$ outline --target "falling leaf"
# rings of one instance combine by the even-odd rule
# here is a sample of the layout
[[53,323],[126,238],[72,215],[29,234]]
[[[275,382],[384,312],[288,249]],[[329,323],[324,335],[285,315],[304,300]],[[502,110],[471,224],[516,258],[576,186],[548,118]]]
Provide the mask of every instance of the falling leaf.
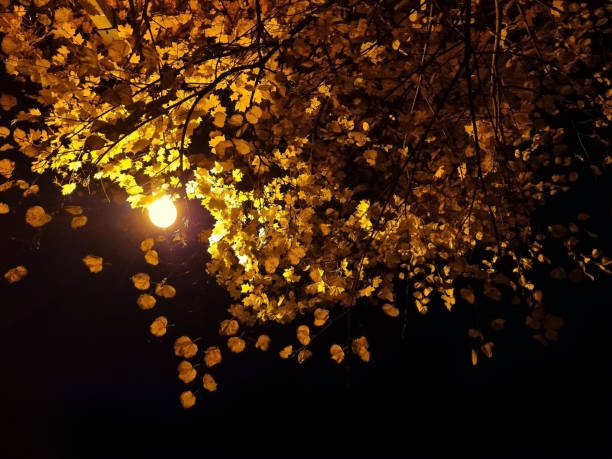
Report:
[[475,300],[475,296],[474,292],[471,287],[467,288],[461,288],[459,292],[461,297],[468,303],[470,304],[474,304]]
[[310,331],[308,326],[305,325],[301,325],[297,327],[297,331],[296,333],[298,341],[304,346],[309,344],[310,342]]
[[320,308],[316,308],[314,312],[314,318],[313,325],[316,326],[321,326],[325,324],[329,317],[329,311],[325,309]]
[[82,214],[83,213],[83,209],[79,206],[67,205],[69,206],[65,206],[64,209],[69,214],[77,216]]
[[480,348],[484,355],[488,357],[488,358],[492,358],[493,356],[492,350],[494,345],[494,343],[492,342],[488,342],[483,344],[482,343],[481,348]]
[[400,312],[399,309],[390,304],[387,303],[382,306],[382,309],[385,314],[391,317],[398,317]]
[[262,351],[268,351],[269,349],[271,338],[267,335],[264,334],[259,336],[256,342],[255,346],[256,348],[261,350]]
[[131,279],[135,288],[139,290],[147,290],[150,286],[150,277],[148,274],[144,273],[137,273],[131,277]]
[[40,227],[45,225],[49,223],[53,218],[48,214],[45,211],[41,206],[33,206],[26,211],[26,222],[33,227]]
[[473,366],[476,366],[478,361],[478,358],[476,350],[472,349],[471,354],[471,361]]
[[167,318],[163,316],[159,316],[151,323],[150,328],[150,332],[155,336],[160,337],[166,334],[166,328],[168,324]]
[[85,265],[91,273],[100,273],[103,269],[103,258],[98,256],[92,255],[88,255],[82,259],[82,260]]
[[145,310],[152,309],[156,304],[156,298],[151,295],[145,293],[140,295],[137,300],[137,305],[138,305],[140,309]]
[[222,355],[219,347],[215,346],[210,346],[212,347],[207,348],[205,352],[204,361],[207,367],[209,368],[220,363],[222,360]]
[[217,390],[217,384],[211,374],[205,373],[203,377],[203,387],[207,390],[211,392],[213,392]]
[[183,408],[188,409],[194,406],[196,402],[196,398],[192,392],[193,391],[185,391],[180,394],[180,402]]
[[17,105],[17,99],[13,95],[1,94],[0,97],[0,106],[4,111],[8,111],[12,109],[13,107]]
[[245,341],[241,338],[237,337],[230,337],[227,342],[227,345],[230,350],[235,353],[239,353],[243,351],[244,350],[246,345]]
[[297,356],[298,363],[301,364],[313,355],[311,351],[307,349],[304,349],[300,351]]
[[8,214],[10,210],[9,205],[3,202],[0,202],[0,214]]
[[289,346],[285,346],[279,353],[280,357],[284,359],[286,359],[291,355],[292,351],[292,345],[287,345]]
[[333,344],[330,348],[330,354],[331,358],[339,364],[343,361],[345,355],[343,350],[342,347],[337,344]]
[[239,328],[239,325],[237,321],[233,319],[229,320],[223,320],[220,325],[219,335],[231,336],[234,335],[238,332]]
[[144,258],[147,263],[155,266],[159,264],[158,252],[154,250],[149,250],[145,253]]
[[180,356],[186,358],[191,358],[196,355],[198,350],[198,346],[187,336],[181,336],[175,340],[174,347],[174,352],[176,356]]
[[1,175],[7,179],[11,177],[15,167],[15,162],[8,159],[3,159],[1,160],[0,161],[0,175]]
[[72,229],[76,229],[82,227],[86,225],[88,220],[87,216],[76,216],[72,218],[71,223],[71,227]]
[[17,267],[10,269],[4,274],[4,278],[11,284],[19,281],[28,274],[28,273],[27,269],[23,266],[17,266]]
[[368,342],[366,336],[362,336],[357,338],[352,341],[352,352],[359,356],[361,360],[365,362],[369,362],[370,358],[370,354],[368,348]]
[[164,282],[157,284],[157,285],[155,289],[155,294],[158,296],[165,298],[171,298],[175,296],[176,294],[176,290],[173,286],[166,284]]
[[184,360],[179,363],[177,369],[178,373],[178,377],[183,383],[187,384],[191,382],[196,378],[197,372],[189,361]]
[[153,248],[155,243],[154,238],[150,237],[145,239],[140,243],[140,250],[144,252],[147,252]]
[[505,319],[499,318],[498,318],[491,321],[491,327],[492,329],[497,331],[501,330],[505,328]]

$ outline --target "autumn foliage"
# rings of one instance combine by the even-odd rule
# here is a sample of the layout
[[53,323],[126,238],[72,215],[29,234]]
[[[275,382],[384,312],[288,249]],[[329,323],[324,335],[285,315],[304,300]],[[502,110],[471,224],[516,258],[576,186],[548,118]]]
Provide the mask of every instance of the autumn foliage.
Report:
[[[5,140],[31,159],[33,171],[55,173],[65,195],[98,179],[117,185],[133,208],[145,207],[162,195],[199,201],[216,221],[206,238],[211,259],[206,268],[232,296],[231,319],[220,326],[230,351],[241,352],[245,346],[237,327],[270,321],[289,323],[300,317],[296,347],[279,348],[281,357],[308,358],[312,331],[365,300],[394,318],[400,314],[395,285],[409,282],[415,307],[424,314],[435,297],[451,310],[459,295],[470,304],[482,294],[499,301],[501,285],[521,292],[536,320],[543,321],[542,298],[529,276],[533,264],[550,262],[540,252],[547,236],[532,230],[531,215],[554,195],[568,190],[584,171],[579,152],[568,148],[563,117],[574,112],[589,112],[587,135],[591,142],[607,143],[602,133],[612,118],[609,48],[602,44],[610,30],[610,8],[594,2],[515,0],[476,1],[254,0],[234,1],[108,0],[112,32],[98,30],[93,18],[99,13],[68,0],[37,0],[19,3],[0,0],[1,47],[7,73],[35,85],[37,108],[19,112],[11,126],[0,128]],[[354,336],[346,343],[331,345],[330,357],[339,363],[350,353],[367,362],[371,358],[367,338]],[[132,276],[142,310],[155,306],[147,273]],[[610,161],[606,155],[590,158],[586,173],[599,173]],[[42,207],[27,211],[33,226],[45,224],[48,216]],[[576,257],[581,269],[605,270],[608,261],[590,257],[591,265]],[[198,347],[188,339],[174,346],[176,354],[185,358]],[[196,377],[190,362],[178,365],[179,378],[188,383]],[[204,349],[207,368],[221,362],[219,347]],[[162,336],[168,320],[161,315],[151,325],[151,334]],[[150,264],[159,262],[151,240],[141,247]],[[173,287],[162,283],[156,287],[156,296],[174,297]],[[468,285],[455,292],[457,278],[477,280],[478,292]],[[492,355],[492,345],[483,336],[481,348],[472,357]],[[207,391],[217,389],[213,377],[206,373],[202,382]],[[94,257],[83,260],[93,273],[103,264]],[[185,408],[196,402],[190,390],[180,396]],[[0,173],[10,179],[10,164],[0,159]],[[260,336],[255,347],[267,350],[271,340]],[[26,274],[19,270],[7,275],[13,280]]]

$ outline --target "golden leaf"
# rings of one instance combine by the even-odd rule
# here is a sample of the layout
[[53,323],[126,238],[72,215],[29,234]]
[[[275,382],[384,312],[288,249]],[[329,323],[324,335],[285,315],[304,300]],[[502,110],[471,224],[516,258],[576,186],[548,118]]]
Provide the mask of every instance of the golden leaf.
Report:
[[387,315],[391,317],[398,317],[400,312],[399,309],[390,304],[386,303],[382,307],[383,312]]
[[366,336],[362,336],[358,338],[352,340],[352,352],[359,356],[361,360],[365,362],[369,362],[370,358],[370,354],[368,348],[368,342]]
[[246,345],[245,341],[241,338],[237,337],[230,337],[227,342],[227,345],[230,350],[235,353],[239,353],[243,351],[244,350]]
[[205,352],[204,361],[207,367],[209,368],[220,363],[222,360],[222,355],[219,347],[215,346],[210,346],[212,347],[207,348]]
[[493,354],[492,351],[494,344],[493,342],[487,342],[483,344],[482,344],[480,348],[484,355],[488,357],[488,358],[492,358]]
[[301,325],[297,327],[297,331],[296,333],[298,341],[304,346],[309,344],[310,342],[310,331],[308,326],[304,325]]
[[259,120],[263,113],[260,107],[254,105],[247,111],[245,115],[248,122],[252,124],[257,124]]
[[147,252],[153,248],[155,243],[154,238],[150,237],[145,239],[140,243],[140,250],[144,252]]
[[471,287],[469,288],[461,288],[459,292],[461,297],[467,302],[470,304],[474,304],[475,300],[475,296],[474,292]]
[[79,206],[75,206],[69,205],[64,207],[64,210],[68,213],[75,216],[81,215],[83,213],[83,209]]
[[92,255],[88,255],[82,259],[82,260],[85,265],[91,273],[100,273],[103,269],[103,258],[98,256]]
[[196,402],[196,398],[192,392],[193,391],[185,391],[180,394],[180,402],[183,408],[188,409],[194,406]]
[[213,392],[217,390],[217,384],[211,374],[205,373],[203,377],[203,387],[207,390],[211,392]]
[[145,310],[152,309],[156,304],[156,298],[151,295],[145,293],[140,295],[137,300],[137,305],[138,305],[140,309]]
[[249,143],[241,139],[233,139],[233,142],[237,152],[243,155],[245,155],[249,153],[250,152],[250,148]]
[[77,183],[69,183],[63,185],[61,191],[62,195],[68,195],[72,193],[76,188]]
[[26,211],[26,222],[33,227],[40,227],[45,225],[49,223],[53,218],[48,214],[45,211],[41,206],[33,206]]
[[271,255],[265,259],[264,266],[267,273],[271,274],[275,272],[279,264],[279,257],[275,255]]
[[286,359],[291,355],[292,351],[292,345],[287,345],[289,346],[285,346],[279,353],[280,357],[284,359]]
[[9,179],[14,171],[15,165],[14,161],[8,160],[10,159],[3,159],[1,160],[0,161],[0,175],[4,176],[7,179]]
[[147,263],[155,266],[159,264],[158,252],[154,250],[149,250],[145,253],[144,258]]
[[10,210],[9,205],[3,202],[0,202],[0,214],[8,214]]
[[1,94],[0,97],[0,106],[3,110],[8,111],[12,109],[16,104],[17,106],[17,100],[15,96],[5,94]]
[[10,129],[6,127],[2,126],[0,126],[0,138],[4,138],[10,135]]
[[217,112],[214,116],[213,124],[217,127],[219,128],[223,128],[225,124],[226,118],[226,117],[225,113],[221,112]]
[[187,384],[191,382],[196,378],[197,372],[191,363],[183,359],[179,364],[177,368],[178,373],[178,377],[183,383]]
[[28,274],[27,269],[21,265],[14,268],[10,269],[4,274],[4,278],[11,284],[19,281]]
[[298,363],[301,364],[313,355],[311,351],[307,349],[304,349],[300,351],[297,356]]
[[176,290],[173,286],[169,285],[164,282],[157,284],[156,288],[155,289],[155,294],[158,296],[165,298],[171,298],[175,296],[176,294]]
[[261,350],[262,351],[267,351],[269,350],[270,342],[271,341],[269,336],[264,334],[259,336],[256,342],[255,346],[256,348]]
[[150,328],[150,332],[155,336],[160,337],[166,334],[166,328],[168,324],[167,318],[163,316],[159,316],[151,323]]
[[220,325],[220,327],[219,334],[227,336],[231,336],[236,334],[237,333],[239,329],[239,325],[237,321],[233,319],[229,320],[223,320]]
[[392,49],[397,51],[400,47],[400,42],[399,40],[395,40],[392,44]]
[[147,290],[150,286],[150,277],[148,274],[144,273],[137,273],[131,277],[131,279],[135,288],[139,290]]
[[472,349],[471,354],[471,361],[473,366],[476,366],[478,361],[478,356],[476,350]]
[[175,340],[174,347],[174,352],[176,356],[180,356],[186,358],[191,358],[197,354],[198,348],[196,344],[187,336],[181,336]]
[[325,309],[320,308],[316,308],[314,312],[314,318],[313,325],[316,326],[321,326],[325,324],[329,317],[329,311]]
[[72,229],[76,229],[84,226],[87,224],[88,218],[85,216],[76,216],[72,218],[71,223],[71,227]]
[[330,354],[331,358],[339,364],[343,361],[345,355],[343,349],[337,344],[333,344],[330,348]]

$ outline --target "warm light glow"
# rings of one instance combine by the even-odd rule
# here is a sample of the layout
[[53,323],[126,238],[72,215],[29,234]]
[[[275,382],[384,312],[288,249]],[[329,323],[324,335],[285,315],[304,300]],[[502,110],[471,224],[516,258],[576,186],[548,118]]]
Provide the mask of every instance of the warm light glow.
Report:
[[177,210],[169,196],[163,196],[148,206],[148,210],[150,219],[153,224],[161,228],[166,228],[170,226],[175,222],[177,215]]

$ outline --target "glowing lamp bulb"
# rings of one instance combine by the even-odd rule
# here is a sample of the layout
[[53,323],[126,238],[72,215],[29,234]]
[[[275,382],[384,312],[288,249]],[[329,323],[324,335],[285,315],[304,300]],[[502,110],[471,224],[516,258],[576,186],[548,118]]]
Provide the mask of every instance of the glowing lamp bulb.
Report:
[[151,222],[155,225],[161,228],[166,228],[172,225],[175,221],[177,217],[177,210],[169,196],[163,196],[148,206],[148,211]]

